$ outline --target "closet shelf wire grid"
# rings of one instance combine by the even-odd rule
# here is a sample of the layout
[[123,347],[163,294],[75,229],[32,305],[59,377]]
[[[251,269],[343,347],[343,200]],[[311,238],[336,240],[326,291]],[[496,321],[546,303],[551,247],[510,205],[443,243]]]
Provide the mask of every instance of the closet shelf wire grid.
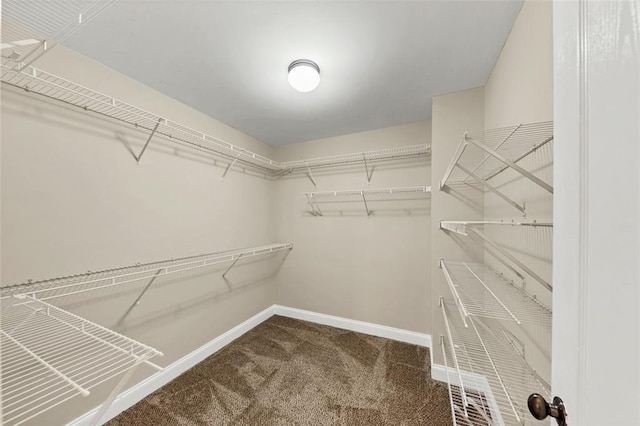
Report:
[[553,141],[553,122],[549,121],[481,131],[465,133],[460,142],[451,160],[439,185],[441,190],[446,187],[455,188],[468,188],[485,192],[492,192],[525,215],[525,206],[517,202],[494,183],[493,179],[505,171],[510,169],[552,194],[553,186],[537,176],[536,172],[527,170],[517,163]]
[[429,198],[431,190],[431,188],[426,186],[414,186],[412,187],[403,187],[372,189],[344,190],[338,191],[327,191],[307,192],[302,195],[309,199],[313,199],[316,202],[338,202],[361,201],[364,194],[368,201],[402,200],[423,199]]
[[319,167],[358,164],[362,164],[367,161],[391,160],[430,155],[431,150],[429,145],[414,145],[412,146],[406,146],[369,151],[327,156],[307,159],[287,161],[280,163],[282,168],[292,171],[300,170],[304,171],[308,167],[315,168]]
[[118,0],[81,0],[47,1],[3,0],[2,5],[2,28],[1,43],[3,74],[10,70],[24,69],[40,57],[51,50],[54,46],[64,41],[78,30],[114,4]]
[[447,346],[447,374],[452,395],[453,413],[455,424],[466,425],[509,425],[522,424],[528,413],[526,402],[528,396],[533,390],[550,398],[550,387],[509,344],[506,332],[488,326],[482,321],[472,316],[469,320],[469,327],[465,327],[461,322],[451,321],[445,301],[441,298],[440,305],[448,336],[443,336],[441,343]]
[[161,352],[43,301],[26,296],[19,298],[8,298],[1,301],[1,326],[0,334],[2,349],[2,424],[18,425],[78,395],[88,396],[91,389],[143,363],[159,369],[150,359],[156,356],[162,356]]
[[292,249],[292,244],[272,244],[257,247],[205,254],[138,265],[70,276],[4,287],[0,289],[3,299],[13,296],[22,296],[27,295],[42,301],[51,300],[59,298],[127,284],[144,280],[151,280],[161,276],[168,275],[200,269],[227,262],[236,262],[241,259],[271,254]]
[[[229,167],[237,163],[254,167],[269,176],[276,178],[292,172],[308,170],[312,168],[336,166],[388,160],[397,160],[430,155],[430,145],[418,145],[392,148],[281,162],[276,161],[202,132],[150,112],[32,66],[18,72],[3,65],[2,81],[10,85],[17,87],[126,123],[155,134],[162,135],[181,145],[222,157],[230,162]],[[136,159],[139,161],[145,147]]]
[[456,262],[441,260],[440,265],[464,324],[468,327],[468,320],[470,316],[514,322],[519,325],[524,323],[540,325],[551,328],[552,311],[522,289],[517,287],[484,264],[467,262]]
[[[490,254],[495,257],[504,265],[521,278],[524,279],[521,271],[527,274],[550,292],[553,292],[553,285],[516,257],[502,247],[478,228],[482,225],[480,222],[440,221],[440,229],[460,235],[469,238],[475,242],[484,246],[485,250]],[[552,224],[546,223],[538,223],[530,222],[523,225],[537,228],[552,227]],[[515,222],[509,224],[515,226]],[[503,222],[496,222],[501,224]]]
[[[87,396],[91,389],[143,363],[159,370],[149,359],[163,353],[50,304],[50,300],[145,280],[150,282],[135,302],[140,299],[154,279],[160,276],[199,269],[226,262],[231,264],[223,276],[240,260],[292,250],[292,244],[272,244],[263,246],[219,252],[126,267],[4,287],[0,288],[0,333],[2,352],[2,424],[18,425],[78,395]],[[100,410],[105,409],[107,401]]]

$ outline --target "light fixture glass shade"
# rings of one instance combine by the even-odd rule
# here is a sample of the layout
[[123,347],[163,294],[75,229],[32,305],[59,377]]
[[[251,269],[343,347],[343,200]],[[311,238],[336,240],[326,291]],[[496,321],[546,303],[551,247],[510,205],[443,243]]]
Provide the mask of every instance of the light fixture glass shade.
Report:
[[302,92],[309,92],[313,90],[318,86],[320,81],[319,68],[315,62],[308,60],[296,60],[289,65],[288,76],[289,84],[296,90]]

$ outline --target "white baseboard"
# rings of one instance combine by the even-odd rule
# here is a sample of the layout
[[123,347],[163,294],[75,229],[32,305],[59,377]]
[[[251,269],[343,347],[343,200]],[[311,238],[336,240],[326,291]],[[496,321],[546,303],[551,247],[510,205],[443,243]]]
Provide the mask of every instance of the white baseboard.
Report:
[[372,323],[355,320],[294,308],[278,305],[274,305],[274,314],[292,318],[335,327],[370,335],[387,338],[393,340],[431,348],[431,336],[427,334],[419,333]]
[[[105,413],[101,420],[102,423],[109,421],[123,411],[131,407],[147,396],[218,351],[231,342],[274,315],[279,315],[343,329],[421,346],[431,349],[431,335],[360,321],[277,305],[273,305],[185,356],[129,389],[121,393],[114,401]],[[85,426],[91,423],[99,408],[99,406],[69,423],[68,426]]]
[[[121,393],[114,401],[101,419],[102,423],[106,422],[137,403],[144,398],[215,353],[231,342],[274,315],[274,306],[271,306],[192,352],[181,358],[128,390]],[[90,424],[99,408],[99,406],[69,423],[68,426],[84,426]]]
[[469,372],[463,370],[459,371],[454,368],[432,363],[431,366],[431,375],[433,379],[442,382],[446,384],[450,383],[454,386],[460,386],[461,382],[464,384],[464,388],[467,392],[474,391],[484,394],[488,405],[491,412],[491,416],[496,426],[503,426],[505,425],[496,402],[496,400],[486,376],[475,373]]

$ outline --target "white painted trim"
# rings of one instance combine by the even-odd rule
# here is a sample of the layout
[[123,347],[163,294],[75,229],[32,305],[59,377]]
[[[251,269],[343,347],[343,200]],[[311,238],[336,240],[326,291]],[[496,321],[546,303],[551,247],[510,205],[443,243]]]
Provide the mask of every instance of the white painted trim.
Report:
[[[274,315],[274,306],[271,306],[192,352],[183,357],[131,388],[120,394],[106,412],[100,421],[107,422],[125,410],[131,407],[155,391],[215,353],[231,342]],[[67,424],[70,426],[84,426],[90,424],[99,406]]]
[[460,376],[456,369],[437,364],[431,363],[431,375],[433,379],[444,383],[448,385],[447,376],[447,369],[449,374],[448,378],[453,386],[460,386],[459,376],[464,384],[465,391],[475,391],[484,394],[492,417],[495,421],[496,426],[504,425],[504,421],[502,417],[494,395],[486,376],[462,370],[460,370]]
[[[106,412],[101,420],[105,423],[132,406],[169,382],[215,353],[231,342],[274,315],[278,315],[380,337],[429,348],[432,354],[432,341],[430,335],[376,324],[334,316],[278,305],[273,305],[268,308],[171,364],[133,387],[120,394]],[[67,424],[67,426],[88,426],[100,407],[95,408]]]
[[366,334],[385,338],[406,343],[413,344],[431,349],[432,344],[430,335],[386,326],[382,325],[323,314],[305,310],[278,305],[274,305],[274,314],[315,323]]

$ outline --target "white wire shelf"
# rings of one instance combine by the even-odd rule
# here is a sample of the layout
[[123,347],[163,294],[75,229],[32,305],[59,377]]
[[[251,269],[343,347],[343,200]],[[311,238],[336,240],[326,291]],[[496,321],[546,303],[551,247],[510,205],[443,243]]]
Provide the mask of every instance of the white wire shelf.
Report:
[[305,170],[309,167],[312,168],[356,164],[364,164],[368,162],[372,162],[384,160],[396,160],[406,158],[425,156],[430,155],[431,151],[430,145],[415,145],[413,146],[408,146],[368,151],[321,157],[289,161],[280,163],[282,168],[293,171],[298,170]]
[[26,295],[44,301],[72,295],[85,293],[142,281],[152,281],[159,277],[205,268],[224,263],[232,263],[223,276],[239,261],[238,260],[292,250],[292,244],[277,244],[218,252],[182,258],[142,264],[127,267],[87,273],[71,276],[14,285],[0,288],[0,293],[3,299],[14,295],[20,297]]
[[[448,346],[450,343],[441,336],[440,342],[445,368],[446,378],[448,389],[451,414],[454,425],[492,426],[493,424],[491,413],[492,408],[488,403],[487,397],[484,392],[469,389],[465,392],[464,385],[457,369],[453,368],[452,360],[456,360]],[[485,385],[483,378],[476,378],[472,376],[468,376],[470,380],[479,382],[478,389]]]
[[529,417],[526,397],[534,391],[550,398],[550,387],[528,364],[521,354],[517,352],[509,343],[509,336],[501,329],[490,327],[476,318],[469,318],[469,328],[451,319],[445,302],[441,299],[441,308],[447,334],[441,338],[448,377],[454,423],[462,425],[510,425],[524,424]]
[[548,228],[554,226],[549,223],[527,222],[494,222],[470,221],[466,222],[462,221],[440,221],[440,229],[470,238],[476,242],[483,245],[486,251],[497,258],[500,262],[521,278],[524,279],[521,271],[527,274],[549,291],[553,292],[553,286],[545,279],[486,235],[478,228],[486,224],[491,225],[499,225],[522,226],[537,228]]
[[394,160],[430,155],[430,146],[426,145],[409,146],[292,161],[281,163],[202,132],[117,99],[32,66],[24,67],[19,71],[3,65],[2,81],[10,85],[17,87],[132,125],[150,132],[150,137],[135,159],[139,162],[154,134],[159,134],[169,138],[175,142],[188,147],[222,157],[229,162],[223,176],[227,174],[228,170],[237,164],[256,168],[266,175],[276,178],[295,171],[304,170],[313,182],[311,168],[338,166],[352,164],[364,164],[369,182],[374,168],[370,172],[367,164],[381,161]]
[[523,124],[516,126],[469,133],[465,133],[440,183],[441,191],[445,186],[456,187],[466,183],[468,188],[480,188],[485,191],[490,191],[524,214],[526,208],[512,199],[491,183],[491,180],[506,170],[511,169],[533,182],[548,192],[553,193],[553,186],[522,167],[517,163],[553,140],[553,122],[538,122],[540,123]]
[[49,51],[56,45],[62,42],[113,4],[118,0],[76,0],[54,1],[19,0],[3,0],[2,5],[2,26],[1,45],[3,73],[7,70],[24,68]]
[[327,203],[362,202],[368,215],[371,215],[373,211],[369,207],[368,202],[388,201],[399,200],[422,200],[430,198],[431,192],[431,187],[427,186],[414,186],[412,187],[403,187],[372,189],[346,190],[340,191],[321,191],[304,193],[303,195],[307,200],[312,209],[312,214],[319,216],[323,216],[318,203]]
[[523,323],[541,325],[550,329],[552,316],[551,310],[536,299],[504,278],[484,264],[467,262],[455,262],[440,260],[440,266],[446,279],[463,322],[467,327],[470,316],[514,322],[519,325]]
[[[90,111],[124,122],[149,131],[153,134],[157,133],[189,147],[221,156],[230,161],[230,167],[238,163],[253,166],[267,172],[273,172],[282,170],[281,166],[275,161],[240,147],[137,107],[34,67],[29,67],[20,72],[8,70],[4,75],[2,81],[9,84]],[[139,161],[147,145],[135,159]]]
[[88,396],[92,388],[126,372],[142,363],[160,369],[148,360],[156,356],[162,356],[161,352],[47,303],[30,297],[6,298],[1,301],[1,319],[0,340],[2,347],[1,371],[2,389],[2,425],[19,425],[78,395]]
[[468,235],[467,231],[467,227],[478,226],[496,226],[529,227],[534,228],[538,227],[547,228],[552,228],[554,224],[547,222],[540,222],[534,221],[530,222],[506,221],[500,220],[502,221],[441,221],[441,227],[453,232],[463,235]]

